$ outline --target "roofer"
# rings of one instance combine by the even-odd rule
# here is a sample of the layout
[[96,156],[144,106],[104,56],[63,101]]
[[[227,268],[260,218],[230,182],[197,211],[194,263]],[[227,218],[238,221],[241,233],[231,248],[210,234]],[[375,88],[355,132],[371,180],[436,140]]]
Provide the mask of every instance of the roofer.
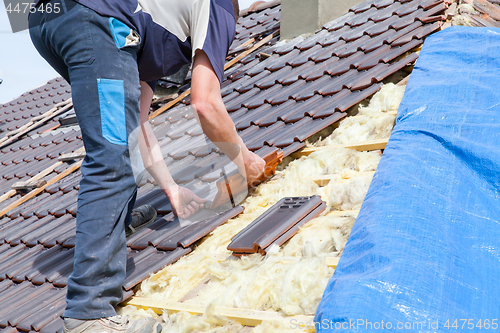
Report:
[[265,162],[247,149],[238,135],[222,101],[220,90],[226,55],[235,33],[235,23],[239,12],[236,0],[38,0],[29,17],[31,39],[39,52],[59,74],[71,84],[73,104],[82,133],[86,154],[81,170],[83,176],[79,187],[74,269],[68,281],[67,304],[64,314],[64,332],[158,332],[162,329],[152,318],[133,321],[117,316],[114,307],[122,299],[122,286],[126,273],[126,247],[125,226],[129,222],[136,195],[137,186],[132,170],[128,146],[136,132],[144,164],[168,197],[176,215],[185,219],[200,208],[204,201],[190,191],[175,184],[161,156],[154,156],[157,143],[147,119],[157,79],[175,73],[184,65],[192,61],[191,103],[195,106],[200,123],[205,133],[212,142],[226,142],[239,148],[235,150],[220,147],[229,157],[242,159],[248,182],[259,178],[264,170]]

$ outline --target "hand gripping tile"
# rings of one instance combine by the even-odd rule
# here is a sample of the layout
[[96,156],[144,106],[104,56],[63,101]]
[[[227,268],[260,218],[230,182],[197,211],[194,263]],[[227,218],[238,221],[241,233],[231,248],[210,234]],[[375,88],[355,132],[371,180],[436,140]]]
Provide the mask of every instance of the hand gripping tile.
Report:
[[210,206],[210,209],[214,209],[225,203],[229,199],[246,190],[249,185],[255,186],[259,184],[275,174],[276,168],[283,158],[283,152],[277,148],[266,146],[254,152],[258,155],[263,158],[266,163],[264,174],[252,184],[248,184],[244,181],[242,176],[237,171],[225,177],[221,177],[217,182],[217,192]]

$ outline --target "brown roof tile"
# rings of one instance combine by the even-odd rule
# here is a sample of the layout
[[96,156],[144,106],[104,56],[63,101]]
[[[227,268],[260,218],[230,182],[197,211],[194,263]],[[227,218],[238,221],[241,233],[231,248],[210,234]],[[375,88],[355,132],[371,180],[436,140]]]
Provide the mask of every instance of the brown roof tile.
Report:
[[39,311],[32,314],[21,321],[15,326],[24,331],[32,331],[30,330],[38,331],[46,325],[50,323],[55,319],[59,317],[63,314],[66,304],[65,297],[61,297]]
[[[243,212],[243,207],[237,206],[225,212],[215,216],[209,219],[187,225],[187,226],[180,228],[172,233],[164,234],[165,237],[158,243],[157,248],[164,250],[173,250],[179,247],[186,248],[195,242],[211,232],[220,225]],[[203,214],[203,210],[199,213]]]
[[263,251],[276,242],[281,244],[287,240],[283,235],[298,223],[304,223],[318,215],[324,210],[326,206],[318,195],[313,197],[283,198],[270,208],[258,218],[232,238],[232,240],[227,249],[240,254],[242,253],[249,254]]
[[55,318],[49,323],[42,327],[40,330],[41,333],[63,333],[63,319],[61,318]]
[[37,257],[37,259],[32,266],[27,269],[18,275],[21,279],[23,275],[26,280],[32,280],[35,278],[39,281],[43,281],[48,273],[52,273],[55,267],[57,267],[60,263],[73,257],[73,249],[58,249],[53,255],[46,257],[42,257],[39,261]]
[[[14,294],[8,298],[4,299],[4,304],[8,304],[8,306],[3,306],[0,310],[0,318],[4,318],[16,313],[15,309],[25,304],[30,302],[38,296],[44,293],[53,287],[49,284],[45,284],[41,286],[34,286],[32,285],[26,288],[19,292]],[[1,320],[0,324],[8,323]]]
[[11,326],[16,326],[24,319],[35,314],[39,311],[48,306],[53,302],[65,297],[66,290],[61,289],[57,288],[49,288],[44,292],[38,295],[37,299],[33,299],[32,302],[27,302],[21,307],[14,309],[18,311],[12,311],[12,313],[6,314],[0,321],[0,325]]
[[177,260],[184,255],[192,251],[190,248],[177,248],[172,251],[151,251],[151,254],[142,258],[136,262],[132,255],[132,265],[128,259],[127,264],[127,275],[123,284],[124,290],[129,290],[142,281],[150,276],[150,274],[154,273]]

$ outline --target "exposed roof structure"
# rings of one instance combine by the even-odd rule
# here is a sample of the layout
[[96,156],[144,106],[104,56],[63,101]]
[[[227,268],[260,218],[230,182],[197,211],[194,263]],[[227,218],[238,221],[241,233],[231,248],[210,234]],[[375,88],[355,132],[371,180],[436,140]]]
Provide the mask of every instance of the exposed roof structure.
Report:
[[454,24],[458,25],[462,25],[482,27],[500,27],[500,7],[498,1],[480,0],[466,0],[461,2],[460,6],[453,8],[457,15],[453,19]]
[[[264,46],[240,60],[226,71],[222,89],[223,100],[245,144],[261,156],[276,156],[278,151],[286,157],[305,146],[306,139],[345,117],[348,109],[378,91],[385,79],[415,61],[419,55],[411,52],[422,44],[426,36],[440,29],[447,5],[443,0],[368,0],[351,9],[347,14],[323,27],[309,38],[298,37],[288,42],[279,42],[280,4],[276,1],[258,5],[244,12],[238,23],[235,40],[230,50],[229,60],[266,37],[272,36]],[[57,78],[0,107],[0,212],[0,301],[10,306],[0,308],[0,332],[36,331],[45,332],[61,332],[66,282],[72,270],[77,192],[81,175],[78,168],[80,162],[71,159],[59,161],[60,156],[78,151],[83,146],[79,127],[75,125],[62,127],[57,120],[71,109],[70,87],[63,79]],[[128,238],[129,268],[124,286],[124,298],[133,295],[133,287],[149,276],[189,252],[193,243],[243,210],[238,206],[206,222],[204,228],[184,229],[173,218],[168,200],[152,182],[146,179],[140,184],[136,205],[148,203],[157,209],[159,216],[156,222]],[[167,162],[176,181],[202,189],[207,197],[217,198],[218,188],[209,185],[220,178],[220,174],[201,170],[204,163],[216,161],[219,155],[214,147],[199,149],[206,140],[202,132],[196,129],[196,120],[181,107],[176,107],[153,119],[152,124]],[[27,190],[12,190],[14,183],[31,180]],[[189,103],[189,96],[181,102]]]

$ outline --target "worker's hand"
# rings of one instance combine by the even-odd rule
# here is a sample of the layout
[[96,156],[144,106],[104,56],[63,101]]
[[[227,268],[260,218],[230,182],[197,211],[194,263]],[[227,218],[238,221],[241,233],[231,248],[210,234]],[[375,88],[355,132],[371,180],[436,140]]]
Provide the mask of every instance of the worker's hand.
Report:
[[203,204],[207,201],[199,197],[190,190],[184,187],[176,186],[170,190],[170,194],[168,195],[174,214],[180,218],[185,219],[192,215],[203,207]]
[[248,186],[251,188],[256,186],[268,177],[265,174],[265,170],[266,162],[260,157],[254,153],[249,151],[244,157],[244,162],[246,174],[247,182]]

